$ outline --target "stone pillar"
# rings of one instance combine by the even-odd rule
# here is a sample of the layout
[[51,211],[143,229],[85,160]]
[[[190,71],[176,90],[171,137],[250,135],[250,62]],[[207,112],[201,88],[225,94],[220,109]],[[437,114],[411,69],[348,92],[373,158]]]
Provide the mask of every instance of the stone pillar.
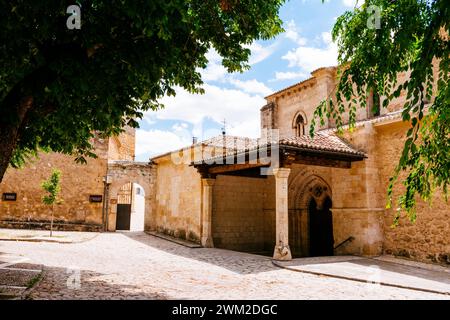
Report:
[[276,242],[274,252],[273,259],[278,260],[291,260],[292,257],[288,242],[288,228],[289,224],[288,215],[288,177],[290,173],[290,168],[279,168],[277,169],[272,169],[275,177],[276,190],[275,194],[276,198]]
[[212,234],[212,220],[213,190],[213,186],[215,182],[215,179],[208,179],[204,178],[206,179],[202,179],[202,230],[201,245],[204,247],[210,248],[214,247],[213,243]]

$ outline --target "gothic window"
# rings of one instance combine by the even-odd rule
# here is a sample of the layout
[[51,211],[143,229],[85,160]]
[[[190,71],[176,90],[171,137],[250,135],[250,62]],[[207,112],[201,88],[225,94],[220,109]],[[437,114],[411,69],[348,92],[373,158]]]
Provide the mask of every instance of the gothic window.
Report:
[[379,94],[375,91],[372,91],[370,95],[368,106],[368,114],[369,118],[380,116],[381,103],[381,99]]
[[300,137],[301,136],[305,135],[305,121],[302,115],[298,115],[295,121],[295,132],[296,136]]

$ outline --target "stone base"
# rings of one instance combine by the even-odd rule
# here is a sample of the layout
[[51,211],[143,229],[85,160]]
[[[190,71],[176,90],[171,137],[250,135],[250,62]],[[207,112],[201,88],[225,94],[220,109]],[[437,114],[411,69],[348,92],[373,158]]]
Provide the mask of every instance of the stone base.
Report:
[[290,248],[288,245],[284,245],[286,246],[275,246],[273,258],[274,260],[278,260],[283,261],[292,260],[292,256]]
[[[47,221],[14,221],[4,220],[0,222],[0,228],[15,229],[25,229],[46,230],[50,230],[51,223]],[[93,224],[69,223],[55,222],[53,224],[53,231],[71,231],[94,232],[99,232],[103,231],[103,225]]]
[[212,237],[202,237],[201,240],[201,245],[206,248],[213,248],[214,246]]

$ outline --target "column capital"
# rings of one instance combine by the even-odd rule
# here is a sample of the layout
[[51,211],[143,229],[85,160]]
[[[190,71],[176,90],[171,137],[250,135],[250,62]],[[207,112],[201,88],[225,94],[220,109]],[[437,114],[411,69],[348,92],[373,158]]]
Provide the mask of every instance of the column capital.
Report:
[[202,180],[202,185],[205,186],[213,186],[216,181],[216,179],[214,178],[204,178],[200,179]]
[[288,178],[289,175],[291,170],[290,168],[285,168],[281,167],[283,168],[275,168],[273,169],[273,173],[276,178]]

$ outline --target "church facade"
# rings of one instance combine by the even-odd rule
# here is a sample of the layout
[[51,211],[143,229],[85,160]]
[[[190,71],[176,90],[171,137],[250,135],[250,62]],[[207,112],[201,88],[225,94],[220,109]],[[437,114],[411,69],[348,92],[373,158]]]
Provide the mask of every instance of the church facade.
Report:
[[[353,254],[370,256],[388,254],[424,261],[446,264],[450,264],[450,206],[438,191],[431,206],[419,201],[417,206],[418,218],[414,224],[402,217],[398,226],[392,227],[395,209],[386,209],[386,192],[389,179],[399,158],[409,124],[402,121],[401,110],[405,98],[402,94],[385,109],[374,112],[374,104],[382,105],[382,98],[372,94],[365,109],[358,108],[356,128],[339,136],[331,119],[318,128],[313,140],[308,134],[315,109],[320,101],[332,94],[336,84],[336,67],[314,70],[310,78],[266,97],[266,105],[261,108],[261,139],[253,139],[223,135],[150,159],[148,163],[133,162],[133,150],[116,153],[119,144],[108,142],[103,155],[82,168],[68,168],[66,193],[70,185],[76,195],[84,194],[83,203],[71,197],[59,211],[62,225],[95,225],[94,230],[139,230],[132,227],[142,221],[142,229],[198,243],[205,247],[214,247],[269,255],[282,261],[298,257]],[[28,183],[20,184],[30,175],[38,176],[41,171],[47,173],[50,161],[58,160],[59,155],[45,155],[39,162],[21,171],[9,169],[0,187],[2,193],[17,192],[17,201],[0,201],[0,225],[5,226],[22,226],[27,219],[37,222],[48,219],[39,207],[37,194]],[[90,194],[103,195],[100,203],[90,203],[87,199]],[[88,191],[83,186],[95,180],[93,188]],[[143,211],[141,219],[135,218],[139,209]],[[140,206],[137,201],[139,194],[143,197]],[[403,190],[397,188],[394,197]],[[79,209],[84,208],[84,214],[78,214]]]

